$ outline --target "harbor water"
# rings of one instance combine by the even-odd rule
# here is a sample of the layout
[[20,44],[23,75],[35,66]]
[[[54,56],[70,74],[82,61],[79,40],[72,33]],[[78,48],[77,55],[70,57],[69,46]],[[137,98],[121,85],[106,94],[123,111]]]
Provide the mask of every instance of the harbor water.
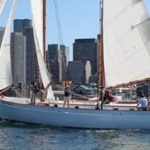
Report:
[[60,128],[53,128],[45,126],[41,126],[33,125],[18,123],[2,121],[0,121],[0,150],[146,150],[150,149],[150,130],[92,130],[80,129]]

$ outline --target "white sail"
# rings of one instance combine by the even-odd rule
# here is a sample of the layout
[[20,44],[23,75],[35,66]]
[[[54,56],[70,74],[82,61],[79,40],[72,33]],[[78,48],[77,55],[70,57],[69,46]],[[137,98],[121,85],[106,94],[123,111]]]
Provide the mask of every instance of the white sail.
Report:
[[33,24],[34,35],[36,50],[37,58],[40,72],[42,81],[45,89],[46,87],[47,89],[47,99],[51,99],[51,100],[53,99],[54,101],[54,93],[53,93],[51,85],[49,85],[51,81],[50,82],[50,78],[45,62],[43,56],[42,56],[38,40],[37,35],[35,28],[35,25]]
[[1,16],[1,15],[5,6],[5,5],[7,1],[8,0],[0,0],[0,18]]
[[3,39],[1,44],[0,55],[0,90],[1,90],[11,85],[12,83],[12,72],[11,65],[10,48],[10,39],[11,31],[11,27],[15,14],[18,1],[19,0],[14,0],[12,6],[6,27]]
[[148,14],[145,9],[143,0],[104,0],[104,24],[103,22],[104,30],[104,52],[105,66],[106,86],[114,86],[118,84],[127,83],[131,81],[141,80],[150,77],[150,20]]
[[43,56],[44,43],[43,34],[43,7],[44,3],[43,5],[43,0],[30,0],[31,2],[32,17],[33,25],[34,36],[36,48],[37,60],[38,60],[39,68],[41,76],[42,81],[45,89],[46,87],[47,89],[47,98],[50,99],[54,99],[54,93],[53,93],[51,85],[47,88],[47,87],[50,83],[51,82],[50,80],[50,76],[46,67],[46,66]]
[[30,0],[31,4],[32,14],[32,18],[33,22],[35,25],[35,30],[37,34],[38,32],[37,36],[38,42],[39,40],[39,46],[41,51],[42,57],[43,55],[44,44],[43,35],[43,0]]

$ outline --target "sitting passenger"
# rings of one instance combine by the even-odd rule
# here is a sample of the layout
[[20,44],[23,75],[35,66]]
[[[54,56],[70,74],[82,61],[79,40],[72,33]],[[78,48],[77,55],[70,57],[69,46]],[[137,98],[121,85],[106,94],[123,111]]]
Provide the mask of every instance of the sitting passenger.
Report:
[[148,102],[147,97],[146,99],[141,91],[139,94],[139,99],[140,97],[139,101],[137,105],[137,109],[142,111],[146,111],[148,107]]
[[101,103],[101,109],[103,109],[103,104],[109,104],[110,102],[114,102],[114,98],[113,98],[108,90],[106,90],[104,94],[104,96]]

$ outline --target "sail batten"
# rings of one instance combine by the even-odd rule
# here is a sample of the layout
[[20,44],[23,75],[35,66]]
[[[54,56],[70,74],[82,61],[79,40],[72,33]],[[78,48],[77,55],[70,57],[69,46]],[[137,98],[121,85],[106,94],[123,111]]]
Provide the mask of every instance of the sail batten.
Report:
[[105,70],[106,86],[108,87],[118,85],[124,83],[129,83],[133,81],[142,80],[150,77],[150,31],[148,30],[148,26],[150,29],[150,20],[148,14],[145,9],[143,1],[139,0],[112,0],[105,0],[104,3],[104,25],[103,23],[104,29],[104,58]]
[[5,30],[3,39],[1,44],[0,53],[0,71],[1,69],[0,78],[0,90],[4,89],[9,86],[13,83],[12,74],[11,64],[10,47],[10,39],[11,31],[11,27],[15,14],[17,6],[18,0],[14,0],[12,5],[8,20],[6,25],[6,29]]

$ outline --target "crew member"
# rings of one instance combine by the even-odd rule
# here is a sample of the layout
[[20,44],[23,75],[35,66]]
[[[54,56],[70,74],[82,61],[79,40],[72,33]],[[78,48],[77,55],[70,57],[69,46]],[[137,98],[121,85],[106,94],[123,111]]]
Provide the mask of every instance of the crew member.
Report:
[[64,108],[67,103],[67,108],[69,108],[69,104],[70,94],[69,88],[65,88],[64,93],[64,104],[63,106]]

